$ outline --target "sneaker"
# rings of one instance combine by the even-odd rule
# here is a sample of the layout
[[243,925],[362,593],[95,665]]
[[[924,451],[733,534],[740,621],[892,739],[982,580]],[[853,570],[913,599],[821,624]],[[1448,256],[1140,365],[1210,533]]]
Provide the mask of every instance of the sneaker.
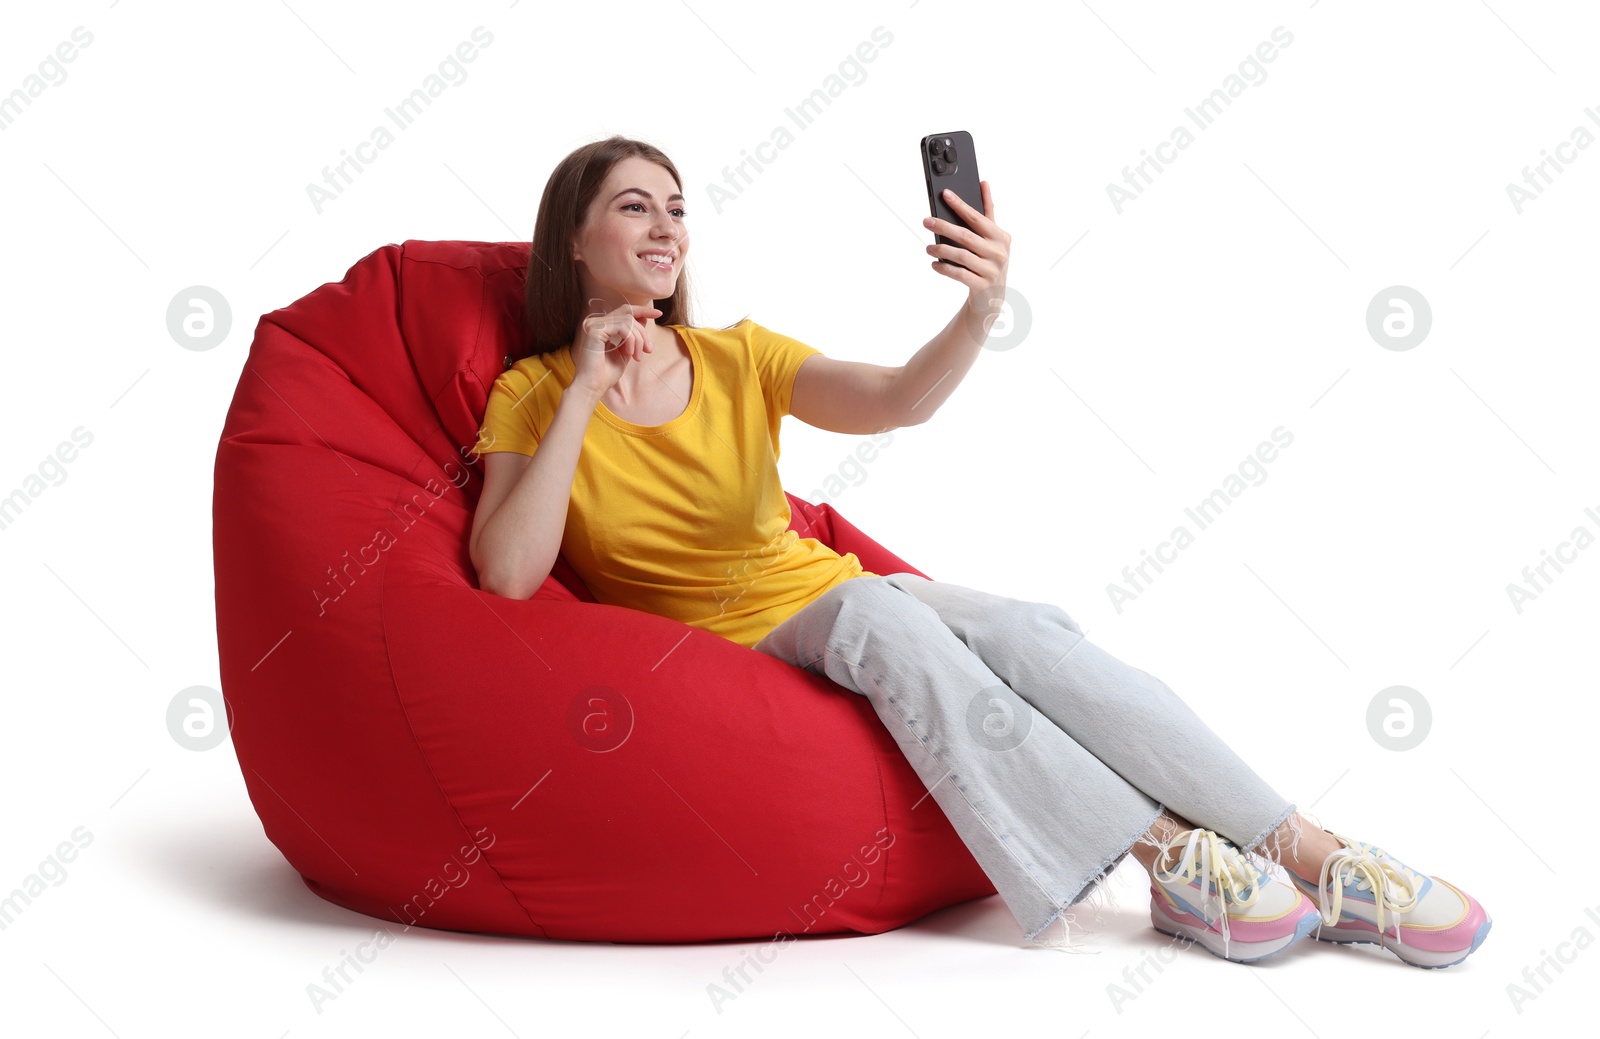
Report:
[[[1293,887],[1268,876],[1249,861],[1237,847],[1213,831],[1198,828],[1175,833],[1171,847],[1156,861],[1152,876],[1151,922],[1157,931],[1194,941],[1213,954],[1234,962],[1251,962],[1280,951],[1308,934],[1321,920],[1315,905]],[[1171,857],[1178,858],[1174,868],[1164,867]],[[1186,838],[1181,854],[1175,845]]]
[[1470,895],[1441,878],[1421,875],[1380,848],[1332,833],[1345,847],[1330,854],[1322,865],[1316,885],[1291,873],[1292,880],[1319,908],[1316,939],[1342,944],[1378,944],[1412,966],[1438,968],[1458,964],[1480,946],[1490,929],[1492,921],[1483,907]]

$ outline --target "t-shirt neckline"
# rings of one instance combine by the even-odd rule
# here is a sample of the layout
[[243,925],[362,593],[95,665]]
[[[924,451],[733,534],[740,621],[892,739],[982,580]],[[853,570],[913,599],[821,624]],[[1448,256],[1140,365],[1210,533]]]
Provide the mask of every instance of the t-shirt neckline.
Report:
[[[669,432],[692,419],[700,406],[706,374],[706,370],[699,343],[687,326],[673,324],[664,326],[677,332],[684,343],[690,355],[692,384],[690,398],[682,413],[668,422],[656,425],[644,425],[632,422],[613,413],[602,400],[597,403],[596,412],[606,423],[623,432],[643,436],[654,436]],[[576,373],[569,346],[565,360],[569,381]]]

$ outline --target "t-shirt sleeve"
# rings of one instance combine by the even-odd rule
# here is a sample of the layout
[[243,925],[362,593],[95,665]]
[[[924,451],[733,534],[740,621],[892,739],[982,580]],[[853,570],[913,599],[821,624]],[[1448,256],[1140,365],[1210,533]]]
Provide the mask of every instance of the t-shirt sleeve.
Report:
[[505,371],[496,378],[489,391],[484,417],[479,430],[475,452],[480,453],[508,451],[531,455],[535,453],[539,440],[539,432],[533,388],[526,374],[514,367]]
[[812,355],[823,353],[819,349],[749,321],[749,340],[756,369],[769,412],[777,418],[790,414],[790,404],[794,379],[802,363]]

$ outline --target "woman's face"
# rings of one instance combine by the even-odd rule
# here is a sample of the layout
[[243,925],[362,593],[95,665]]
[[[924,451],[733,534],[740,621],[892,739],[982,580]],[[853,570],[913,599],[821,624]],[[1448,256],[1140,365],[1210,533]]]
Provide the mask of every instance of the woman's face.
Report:
[[[573,251],[589,314],[607,312],[624,303],[646,305],[672,296],[686,254],[689,240],[682,195],[669,170],[641,157],[628,157],[615,164],[592,202],[574,241]],[[651,255],[661,253],[670,254],[670,262]]]

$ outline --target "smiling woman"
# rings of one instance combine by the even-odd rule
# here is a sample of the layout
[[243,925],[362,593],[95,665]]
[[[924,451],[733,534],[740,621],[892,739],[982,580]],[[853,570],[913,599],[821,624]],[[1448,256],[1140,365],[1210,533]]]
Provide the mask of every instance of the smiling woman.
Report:
[[747,319],[722,328],[697,327],[691,320],[685,264],[690,254],[689,214],[676,168],[649,146],[614,138],[575,152],[551,176],[540,209],[524,292],[532,349],[494,382],[482,423],[486,482],[474,518],[472,557],[484,589],[520,599],[537,591],[560,557],[570,562],[599,601],[666,616],[748,646],[830,587],[866,573],[856,555],[792,533],[793,517],[777,471],[781,423],[805,366],[815,410],[843,427],[881,413],[881,383],[872,382],[873,406],[829,411],[850,398],[851,384],[827,378],[836,371],[889,373],[890,369],[828,361],[818,349]]

